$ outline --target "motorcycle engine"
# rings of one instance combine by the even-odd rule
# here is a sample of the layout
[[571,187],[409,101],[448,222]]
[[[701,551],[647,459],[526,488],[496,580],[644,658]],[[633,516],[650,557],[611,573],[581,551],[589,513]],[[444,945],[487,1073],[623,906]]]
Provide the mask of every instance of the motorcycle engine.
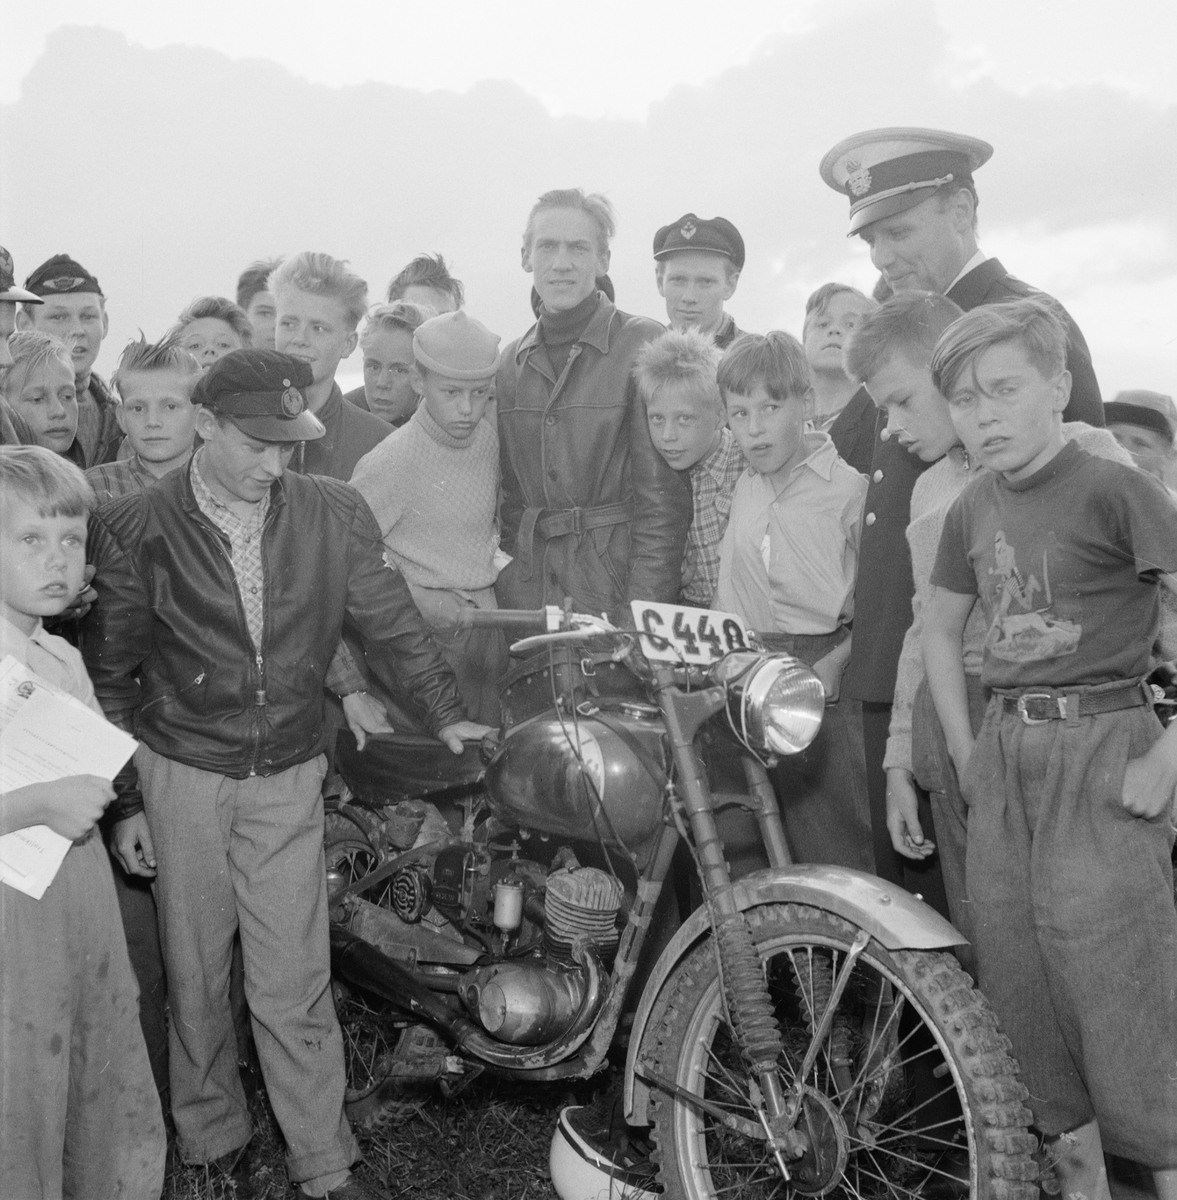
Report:
[[[438,991],[455,994],[471,1015],[493,1038],[516,1045],[538,1045],[556,1038],[573,1022],[585,994],[585,978],[572,953],[579,939],[587,939],[607,967],[615,955],[619,941],[618,919],[625,902],[622,884],[610,872],[580,864],[570,847],[559,847],[546,863],[520,854],[530,839],[518,829],[505,841],[503,825],[491,817],[491,829],[479,828],[470,841],[452,838],[435,853],[403,866],[362,895],[342,893],[347,881],[334,865],[328,836],[328,888],[343,901],[334,905],[332,917],[391,957],[412,968]],[[387,842],[400,827],[396,807],[367,821],[366,838],[378,851],[373,857],[386,860],[406,851]],[[535,839],[537,851],[554,844],[546,837]]]

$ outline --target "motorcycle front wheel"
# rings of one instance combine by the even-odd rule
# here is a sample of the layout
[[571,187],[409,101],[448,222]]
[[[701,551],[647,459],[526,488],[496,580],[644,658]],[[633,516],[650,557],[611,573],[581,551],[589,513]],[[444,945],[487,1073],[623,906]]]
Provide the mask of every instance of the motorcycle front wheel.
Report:
[[[810,1070],[798,1077],[859,929],[826,911],[793,905],[765,905],[746,913],[782,1034],[781,1087],[798,1106],[802,1153],[778,1160],[764,1130],[760,1087],[748,1073],[728,1021],[713,945],[706,941],[691,952],[666,983],[644,1038],[641,1059],[651,1086],[653,1136],[666,1200],[738,1197],[743,1200],[821,1196],[860,1200],[968,1196],[976,1200],[1037,1200],[1025,1088],[990,1008],[949,954],[887,950],[872,940],[854,962]],[[674,1084],[676,1093],[657,1084],[658,1078]]]

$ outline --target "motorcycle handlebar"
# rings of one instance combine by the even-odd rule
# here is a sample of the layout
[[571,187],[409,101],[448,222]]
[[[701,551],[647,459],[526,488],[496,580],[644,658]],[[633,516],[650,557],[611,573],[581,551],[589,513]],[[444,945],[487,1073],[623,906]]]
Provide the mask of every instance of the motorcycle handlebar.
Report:
[[457,625],[462,628],[496,628],[526,632],[543,632],[548,630],[548,610],[483,609],[471,606],[461,608],[457,616]]

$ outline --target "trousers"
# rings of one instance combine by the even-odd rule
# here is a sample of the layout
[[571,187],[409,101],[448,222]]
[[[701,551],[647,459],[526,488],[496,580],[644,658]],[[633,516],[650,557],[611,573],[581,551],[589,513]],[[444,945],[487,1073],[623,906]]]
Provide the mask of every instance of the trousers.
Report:
[[96,832],[69,850],[57,876],[39,901],[0,884],[0,1197],[24,1200],[57,1200],[64,1195],[84,1200],[156,1200],[163,1186],[166,1146],[163,1119],[139,1020],[137,987],[128,956],[107,851]]
[[234,934],[240,930],[246,995],[262,1073],[274,1113],[288,1147],[287,1168],[292,1181],[303,1182],[346,1169],[360,1156],[343,1110],[345,1083],[342,1038],[330,989],[330,960],[321,789],[326,764],[323,756],[274,775],[233,779],[174,762],[141,745],[135,756],[157,861],[156,895],[172,1015],[170,1043],[171,1100],[180,1154],[187,1162],[207,1162],[245,1144],[253,1133],[239,1072],[228,988]]
[[1037,1127],[1053,1136],[1097,1118],[1106,1150],[1153,1168],[1177,1168],[1177,923],[1171,860],[1173,832],[1169,811],[1150,821],[1130,815],[1120,802],[1126,762],[1145,753],[1162,733],[1155,714],[1145,707],[1030,725],[991,699],[977,743],[959,781],[967,807],[966,888],[972,913],[979,981],[1014,1047]]

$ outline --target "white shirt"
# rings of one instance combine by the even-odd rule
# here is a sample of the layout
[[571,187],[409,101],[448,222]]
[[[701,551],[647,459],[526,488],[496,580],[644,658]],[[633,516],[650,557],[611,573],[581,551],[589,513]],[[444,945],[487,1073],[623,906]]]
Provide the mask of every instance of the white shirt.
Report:
[[960,271],[945,290],[945,295],[963,278],[973,270],[987,260],[987,256],[982,250],[978,249]]

